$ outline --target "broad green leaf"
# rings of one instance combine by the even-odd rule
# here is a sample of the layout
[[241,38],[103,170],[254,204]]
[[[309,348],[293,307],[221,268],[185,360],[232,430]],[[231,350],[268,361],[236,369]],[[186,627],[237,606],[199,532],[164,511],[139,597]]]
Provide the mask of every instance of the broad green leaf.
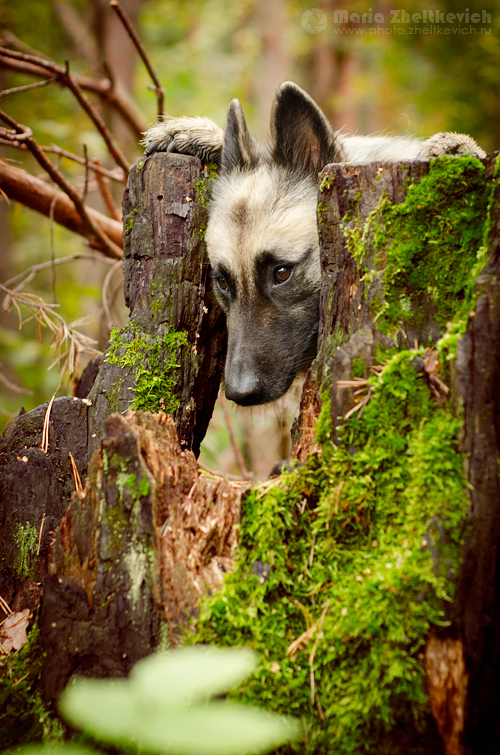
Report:
[[156,704],[162,704],[168,706],[180,706],[227,692],[244,680],[257,666],[256,655],[249,648],[222,648],[200,645],[150,656],[137,663],[131,672],[130,681],[137,693],[152,700]]
[[255,666],[255,654],[249,650],[194,647],[147,658],[135,666],[129,680],[101,680],[76,678],[68,686],[61,697],[59,705],[61,712],[71,724],[115,745],[134,745],[146,752],[177,755],[245,755],[267,751],[287,741],[299,738],[302,731],[300,722],[255,708],[222,701],[207,702],[208,696],[225,692],[243,679]]
[[156,718],[148,727],[142,726],[136,740],[141,749],[154,753],[172,753],[172,755],[247,755],[264,752],[273,749],[286,742],[300,738],[302,731],[301,723],[293,719],[264,711],[253,707],[221,701],[217,701],[173,711],[168,715]]
[[[64,691],[59,701],[59,710],[68,722],[78,728],[100,733],[105,739],[124,741],[131,737],[137,726],[137,722],[145,720],[140,703],[135,697],[127,680],[117,679],[90,679],[79,677],[74,677]],[[148,712],[148,706],[144,705],[146,716]]]

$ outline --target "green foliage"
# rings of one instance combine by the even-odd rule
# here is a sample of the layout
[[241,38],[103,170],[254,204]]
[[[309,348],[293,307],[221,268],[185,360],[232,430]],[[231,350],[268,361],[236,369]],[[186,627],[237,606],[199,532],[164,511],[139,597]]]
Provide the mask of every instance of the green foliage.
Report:
[[[324,454],[310,458],[303,467],[277,481],[265,494],[254,488],[245,499],[237,561],[222,590],[204,601],[193,641],[252,646],[264,659],[260,670],[237,694],[238,699],[304,717],[308,733],[307,744],[296,751],[311,753],[335,752],[340,755],[370,753],[381,731],[406,720],[422,723],[428,711],[421,656],[430,625],[442,623],[454,586],[449,580],[450,563],[456,564],[467,510],[466,483],[456,441],[461,422],[445,408],[435,405],[424,377],[413,368],[419,351],[394,352],[379,375],[370,379],[370,399],[361,417],[354,414],[343,425],[340,445],[333,444],[328,400],[324,405],[317,430]],[[258,577],[269,567],[269,578]]]
[[135,377],[135,397],[131,408],[143,411],[173,413],[180,405],[175,390],[178,381],[179,349],[189,346],[186,332],[166,332],[163,336],[159,334],[152,336],[141,332],[133,323],[129,323],[126,330],[122,332],[117,328],[112,329],[107,361],[112,364],[117,364],[124,369],[129,368],[133,369]]
[[39,690],[43,660],[43,653],[39,643],[39,628],[35,625],[28,634],[28,640],[20,650],[3,658],[0,668],[0,748],[5,749],[26,743],[40,741],[57,741],[61,735],[61,726],[50,717],[42,702]]
[[14,565],[15,570],[20,578],[31,576],[31,564],[32,560],[36,555],[38,544],[38,532],[35,526],[26,522],[25,526],[18,522],[14,535],[14,540],[17,548]]
[[[241,755],[263,752],[301,736],[300,724],[289,717],[279,716],[238,704],[209,698],[225,693],[243,680],[256,666],[255,656],[250,650],[198,647],[149,656],[135,666],[128,680],[114,679],[103,680],[76,678],[68,685],[59,702],[61,712],[71,725],[83,729],[100,740],[135,751],[179,755]],[[47,752],[43,748],[29,750],[32,755]],[[62,755],[74,755],[65,747],[61,747]],[[20,750],[23,755],[29,751]]]
[[420,334],[431,318],[442,328],[455,316],[466,317],[473,304],[475,275],[483,264],[482,244],[490,190],[485,177],[485,168],[477,158],[466,156],[461,158],[445,157],[432,161],[428,175],[408,187],[405,202],[393,205],[384,197],[361,228],[357,223],[345,231],[351,253],[364,271],[371,310],[379,329],[394,336],[402,326],[413,328]]

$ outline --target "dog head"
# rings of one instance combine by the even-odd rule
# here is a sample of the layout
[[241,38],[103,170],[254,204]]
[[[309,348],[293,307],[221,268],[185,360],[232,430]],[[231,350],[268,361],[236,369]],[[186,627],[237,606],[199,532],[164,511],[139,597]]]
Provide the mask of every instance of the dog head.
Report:
[[220,176],[215,182],[206,237],[208,253],[212,265],[215,292],[227,318],[228,347],[225,371],[225,391],[228,398],[242,405],[253,405],[273,401],[287,391],[300,368],[309,364],[314,356],[318,329],[320,277],[319,246],[316,219],[318,173],[325,164],[343,159],[334,134],[324,115],[311,98],[294,84],[286,83],[278,89],[271,116],[271,144],[263,150],[249,134],[240,103],[235,99],[230,104],[223,145]]

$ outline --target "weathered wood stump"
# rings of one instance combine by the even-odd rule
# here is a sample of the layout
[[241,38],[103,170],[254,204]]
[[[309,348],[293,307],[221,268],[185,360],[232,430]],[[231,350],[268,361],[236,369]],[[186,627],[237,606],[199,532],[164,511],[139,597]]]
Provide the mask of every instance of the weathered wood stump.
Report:
[[114,414],[107,420],[99,449],[92,458],[85,492],[74,496],[58,531],[44,593],[42,633],[46,655],[44,665],[44,692],[46,700],[53,700],[62,690],[72,673],[96,676],[124,676],[138,660],[154,650],[165,639],[170,647],[178,642],[180,630],[188,626],[197,609],[200,593],[221,584],[223,572],[231,566],[242,486],[200,474],[192,451],[180,448],[174,423],[169,416],[129,413],[124,417]]
[[208,261],[205,254],[204,233],[207,221],[206,201],[209,185],[208,173],[196,158],[178,155],[156,154],[139,162],[131,171],[123,203],[124,229],[124,277],[125,301],[130,310],[130,322],[120,333],[114,332],[104,358],[104,362],[89,398],[92,402],[89,424],[89,458],[97,447],[105,420],[114,412],[124,413],[130,407],[148,411],[166,411],[174,417],[182,446],[193,450],[197,454],[211,417],[219,386],[225,350],[225,331],[222,314],[212,295]]
[[[174,415],[181,444],[197,454],[211,416],[218,391],[225,350],[225,331],[222,314],[213,297],[204,242],[204,231],[207,220],[206,199],[210,180],[207,172],[196,158],[159,154],[139,162],[130,175],[124,198],[125,296],[130,312],[130,322],[121,332],[115,331],[107,349],[88,401],[75,398],[56,398],[50,414],[48,454],[41,450],[46,404],[13,420],[6,429],[1,440],[0,469],[0,593],[10,603],[22,589],[19,600],[25,603],[27,593],[33,593],[33,606],[45,575],[49,544],[76,487],[69,455],[71,451],[80,476],[84,481],[92,454],[98,447],[106,419],[114,412],[124,413],[134,405],[143,410],[168,411]],[[20,527],[23,539],[41,531],[40,547],[30,551],[26,574],[17,569],[15,553],[19,548],[17,533]]]

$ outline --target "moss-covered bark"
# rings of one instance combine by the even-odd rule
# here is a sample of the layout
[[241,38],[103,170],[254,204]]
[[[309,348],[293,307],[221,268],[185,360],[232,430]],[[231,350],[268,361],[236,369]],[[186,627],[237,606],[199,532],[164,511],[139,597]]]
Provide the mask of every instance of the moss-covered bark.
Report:
[[[496,243],[492,229],[498,225],[498,204],[494,163],[467,158],[387,166],[328,166],[320,179],[319,224],[324,274],[319,355],[307,378],[296,433],[296,454],[306,463],[266,489],[252,491],[246,499],[236,569],[226,580],[224,591],[205,600],[193,640],[249,644],[262,653],[262,671],[240,691],[239,697],[302,716],[307,721],[307,742],[296,751],[312,753],[493,753],[500,749],[495,708],[500,679],[497,653],[498,627],[490,621],[498,580],[494,567],[499,542],[498,451],[495,438],[500,344],[496,321]],[[485,351],[457,359],[472,337]],[[474,312],[478,291],[473,287],[478,274],[488,282]],[[464,542],[469,556],[461,569]],[[474,463],[466,466],[467,453],[473,452]]]

